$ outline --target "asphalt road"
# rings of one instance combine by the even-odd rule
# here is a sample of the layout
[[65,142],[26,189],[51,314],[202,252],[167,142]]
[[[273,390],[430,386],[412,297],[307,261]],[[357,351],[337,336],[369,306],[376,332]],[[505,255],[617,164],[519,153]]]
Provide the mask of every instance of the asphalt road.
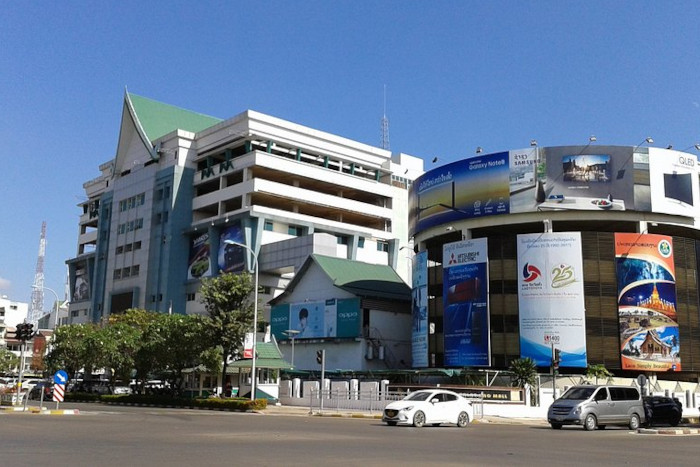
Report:
[[65,465],[126,466],[194,465],[198,466],[241,465],[329,465],[400,465],[404,466],[425,465],[589,465],[695,465],[700,437],[639,435],[626,429],[610,428],[604,431],[586,432],[576,427],[556,431],[541,425],[472,424],[466,429],[451,427],[386,427],[380,420],[298,416],[91,405],[80,405],[81,415],[71,416],[1,413],[0,418],[0,460],[7,466]]

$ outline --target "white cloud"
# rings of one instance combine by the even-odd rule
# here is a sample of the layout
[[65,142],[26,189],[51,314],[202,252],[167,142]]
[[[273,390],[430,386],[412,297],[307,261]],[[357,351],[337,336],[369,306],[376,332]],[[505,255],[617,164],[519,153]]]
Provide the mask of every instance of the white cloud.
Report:
[[0,290],[7,289],[9,289],[11,285],[11,282],[8,280],[1,277],[0,278]]

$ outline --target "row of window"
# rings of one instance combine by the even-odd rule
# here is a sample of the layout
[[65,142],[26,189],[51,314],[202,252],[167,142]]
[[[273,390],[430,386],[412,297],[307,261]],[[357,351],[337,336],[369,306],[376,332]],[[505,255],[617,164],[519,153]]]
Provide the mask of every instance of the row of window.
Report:
[[113,270],[113,279],[121,279],[136,276],[138,276],[140,271],[140,265],[132,265],[134,266],[117,269]]
[[117,246],[115,252],[115,254],[121,254],[127,252],[129,252],[141,249],[142,245],[142,241],[138,241],[131,243],[121,246]]
[[[303,230],[302,226],[290,225],[288,227],[288,234],[294,236],[299,237],[303,235]],[[378,240],[376,246],[377,251],[384,252],[388,252],[389,248],[389,242]],[[349,236],[338,235],[336,236],[338,244],[347,245],[349,244]],[[274,231],[274,223],[270,220],[266,220],[264,224],[264,230],[269,231]],[[358,242],[358,248],[364,248],[365,241],[365,237],[359,237]]]
[[119,211],[122,212],[145,204],[145,193],[142,193],[120,201],[119,204]]
[[128,222],[123,223],[118,225],[117,234],[122,234],[143,228],[143,218],[139,218]]

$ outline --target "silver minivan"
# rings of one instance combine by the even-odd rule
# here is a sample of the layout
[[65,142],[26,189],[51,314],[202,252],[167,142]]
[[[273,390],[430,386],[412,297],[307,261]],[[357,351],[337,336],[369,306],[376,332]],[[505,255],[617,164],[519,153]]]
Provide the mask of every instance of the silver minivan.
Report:
[[564,425],[581,425],[587,430],[604,429],[606,425],[625,425],[634,430],[638,429],[645,420],[645,412],[642,398],[638,389],[633,387],[602,385],[583,385],[571,387],[548,408],[548,421],[553,429],[559,429]]

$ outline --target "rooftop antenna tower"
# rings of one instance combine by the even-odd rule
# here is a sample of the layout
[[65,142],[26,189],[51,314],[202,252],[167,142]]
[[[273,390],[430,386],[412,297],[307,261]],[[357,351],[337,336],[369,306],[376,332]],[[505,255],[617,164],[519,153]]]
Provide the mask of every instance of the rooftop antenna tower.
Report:
[[383,116],[381,120],[381,148],[388,150],[390,149],[389,136],[389,121],[386,115],[386,85],[384,85],[384,111]]
[[27,322],[37,325],[39,320],[43,315],[44,293],[44,264],[46,240],[46,223],[44,220],[42,223],[39,247],[39,251],[35,274],[34,283],[32,287],[32,294],[31,307],[28,314]]

